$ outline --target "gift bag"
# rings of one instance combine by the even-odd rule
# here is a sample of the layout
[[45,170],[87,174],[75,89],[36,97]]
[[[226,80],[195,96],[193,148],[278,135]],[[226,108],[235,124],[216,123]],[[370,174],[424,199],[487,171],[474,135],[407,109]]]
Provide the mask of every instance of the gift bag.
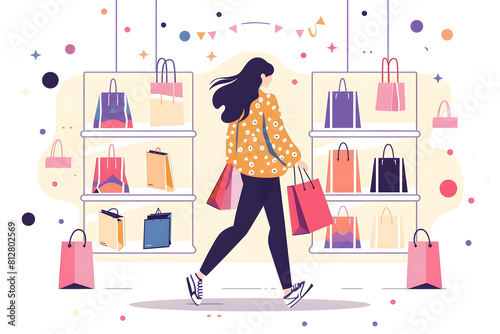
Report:
[[[59,285],[59,289],[94,289],[94,278],[93,259],[92,242],[87,242],[86,235],[82,229],[77,229],[72,233],[68,242],[62,242],[61,251],[60,268]],[[84,236],[84,241],[71,241],[74,233],[80,230]]]
[[287,187],[288,198],[292,231],[292,235],[308,234],[332,224],[332,219],[329,208],[324,195],[322,188],[318,179],[311,180],[306,172],[309,182],[305,182],[299,167],[299,172],[303,183],[296,184],[295,173],[294,167],[294,185]]
[[[336,217],[332,217],[333,219],[333,223],[327,227],[325,242],[325,248],[361,248],[358,220],[357,217],[349,216],[346,206],[341,206]],[[346,212],[347,216],[342,218],[340,215],[340,211],[344,208]]]
[[[125,172],[125,166],[124,157],[115,157],[115,149],[113,144],[110,144],[108,151],[108,157],[100,157],[96,158],[94,178],[93,180],[92,193],[129,193],[129,187]],[[111,147],[113,150],[113,157],[111,157]]]
[[[119,215],[117,208],[112,208],[108,210],[100,210],[98,218],[98,239],[99,245],[107,247],[118,251],[125,246],[125,220],[123,216]],[[116,214],[110,211],[115,209]]]
[[[353,193],[361,192],[360,175],[359,169],[358,154],[357,150],[349,150],[346,143],[342,142],[339,146],[338,150],[330,150],[329,153],[326,191],[327,193],[338,192]],[[346,145],[346,150],[342,150],[340,149],[342,145]]]
[[165,190],[170,191],[175,191],[175,187],[173,177],[172,167],[170,159],[170,155],[161,151],[160,147],[158,147],[154,150],[149,150],[146,154],[147,176],[147,187]]
[[[374,158],[374,162],[370,192],[408,192],[406,176],[404,162],[404,158],[394,158],[394,151],[392,145],[386,144],[383,151],[383,158]],[[392,158],[385,158],[385,151],[387,147],[390,147],[392,152]]]
[[147,219],[144,220],[144,226],[143,249],[159,248],[168,247],[171,245],[171,227],[172,213],[162,213],[158,207],[156,213],[147,216]]
[[227,164],[224,169],[219,178],[207,202],[210,205],[217,209],[222,210],[236,209],[238,205],[243,184],[240,172],[231,164]]
[[[452,117],[451,114],[449,103],[445,100],[443,100],[440,104],[438,110],[437,115],[438,116],[433,118],[433,128],[457,128],[458,126],[458,118],[456,117]],[[445,102],[447,109],[447,116],[445,117],[440,117],[440,113],[441,107]]]
[[[418,229],[414,234],[413,242],[408,242],[408,256],[407,279],[407,289],[421,289],[436,288],[441,289],[442,287],[440,263],[439,246],[439,242],[431,242],[428,233],[423,229]],[[426,233],[428,241],[417,242],[416,238],[418,231],[423,231]]]
[[[127,96],[124,92],[118,92],[116,80],[113,77],[110,81],[109,91],[100,93],[93,126],[95,128],[133,128],[132,119]],[[112,94],[112,85],[113,81],[115,85],[115,92]]]
[[[399,82],[399,67],[398,62],[396,58],[391,58],[389,61],[387,58],[383,58],[382,63],[382,82],[378,84],[377,96],[376,103],[376,111],[401,111],[405,110],[405,84]],[[397,68],[397,82],[390,82],[390,63],[395,60]],[[388,82],[384,82],[384,64],[387,63],[388,70],[387,74]]]
[[[156,70],[156,82],[151,83],[150,121],[150,126],[159,126],[180,125],[184,124],[183,88],[182,83],[177,83],[176,77],[175,62],[171,59],[160,58],[157,63]],[[171,61],[173,66],[174,82],[168,82],[168,61]],[[161,71],[161,82],[158,82],[158,66],[161,60],[164,60]],[[163,78],[164,68],[166,75],[166,82],[163,82]]]
[[[50,156],[45,158],[45,168],[71,168],[71,157],[64,157],[63,152],[62,142],[58,139],[56,139],[53,143],[51,150]],[[56,145],[58,142],[61,149],[61,155],[60,157],[56,157],[55,155]]]
[[[338,91],[329,91],[328,96],[325,123],[325,128],[361,128],[358,100],[358,96],[356,91],[347,91],[346,83],[344,78],[340,78]],[[341,87],[342,81],[344,84],[344,91],[341,91]]]
[[[370,243],[370,248],[404,248],[404,241],[403,228],[400,216],[393,216],[389,208],[385,207],[383,211],[381,216],[375,216],[372,228],[372,231]],[[386,210],[389,212],[390,216],[383,216]]]

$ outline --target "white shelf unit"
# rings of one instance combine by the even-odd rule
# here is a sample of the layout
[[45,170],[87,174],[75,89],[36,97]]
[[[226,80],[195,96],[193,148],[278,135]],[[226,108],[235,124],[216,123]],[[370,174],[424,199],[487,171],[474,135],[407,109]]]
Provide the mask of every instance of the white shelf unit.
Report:
[[[399,141],[414,141],[414,161],[418,161],[418,139],[421,135],[417,128],[418,120],[418,74],[414,72],[400,72],[403,82],[414,89],[406,89],[406,110],[397,112],[375,111],[375,103],[377,86],[376,82],[380,80],[380,72],[311,72],[311,129],[310,133],[312,158],[311,167],[314,178],[315,160],[319,155],[328,155],[328,151],[323,147],[319,148],[315,147],[315,142],[332,140],[349,141],[354,142],[358,146],[368,149],[380,147],[380,143],[395,143]],[[403,221],[404,228],[413,230],[418,228],[418,203],[421,198],[418,192],[418,168],[416,164],[414,176],[414,187],[408,186],[408,193],[371,193],[369,188],[362,187],[361,193],[325,193],[325,197],[329,205],[337,202],[339,206],[348,204],[352,206],[370,204],[389,203],[408,206],[408,211],[414,210],[414,226]],[[341,77],[346,77],[348,91],[358,91],[361,128],[354,129],[348,128],[324,128],[324,118],[326,114],[327,91],[336,91]],[[361,236],[361,248],[325,248],[325,235],[323,229],[311,234],[311,245],[308,252],[315,254],[407,254],[407,243],[410,238],[405,238],[405,248],[370,248],[370,241],[363,237],[369,235],[371,231],[364,230]],[[395,117],[395,122],[377,122],[376,117],[377,113],[392,113]],[[372,177],[366,174],[361,176],[361,182],[367,184],[363,180]],[[319,179],[321,183],[325,186],[327,177]],[[374,82],[370,87],[370,91],[366,89],[367,83]],[[370,164],[370,170],[374,160],[362,162]],[[396,152],[396,156],[400,157],[402,152]],[[374,217],[381,212],[373,212]],[[332,216],[338,213],[331,210]],[[327,170],[326,165],[319,167]],[[329,84],[325,85],[325,80],[329,80]],[[380,153],[385,146],[381,146]],[[350,146],[349,149],[358,149]],[[364,103],[368,100],[372,103]],[[364,122],[364,118],[369,120]]]

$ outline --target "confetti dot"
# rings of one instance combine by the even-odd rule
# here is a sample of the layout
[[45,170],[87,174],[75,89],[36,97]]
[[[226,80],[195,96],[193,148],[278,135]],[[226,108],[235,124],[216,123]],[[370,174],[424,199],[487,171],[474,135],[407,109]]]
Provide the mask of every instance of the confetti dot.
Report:
[[57,75],[53,72],[48,72],[44,74],[42,78],[42,82],[45,87],[51,89],[57,86],[59,79]]
[[301,57],[304,58],[306,58],[307,54],[306,56],[306,53],[301,53]]
[[40,129],[40,134],[44,135],[46,132],[46,130],[44,129]]
[[63,224],[64,222],[64,220],[63,219],[59,219],[59,224]]
[[292,82],[293,85],[295,85],[299,82],[295,79],[293,79]]
[[453,150],[449,149],[447,152],[447,154],[451,156],[451,154],[452,156],[454,152],[453,151]]
[[307,322],[305,321],[303,322],[302,323],[303,326],[307,326]]
[[455,182],[451,180],[446,180],[442,182],[440,186],[440,191],[443,196],[448,198],[452,197],[456,194],[457,190],[457,186]]
[[453,37],[453,33],[450,29],[446,29],[442,31],[441,35],[444,40],[448,41],[452,39]]
[[390,302],[393,306],[396,302],[393,298]]
[[65,51],[68,54],[73,54],[75,51],[75,46],[71,44],[68,44],[67,46],[66,44]]
[[127,318],[126,317],[122,315],[120,318],[121,321],[123,321]]
[[190,38],[190,33],[186,31],[182,31],[179,36],[180,40],[185,42],[189,40]]
[[78,316],[79,315],[79,311],[80,310],[76,309],[73,311],[73,315]]
[[22,216],[22,222],[25,226],[29,226],[33,225],[35,221],[35,217],[32,213],[28,212]]
[[415,20],[411,23],[410,27],[413,32],[418,33],[422,31],[423,27],[423,23],[419,20]]
[[102,16],[103,15],[106,15],[107,13],[107,9],[103,8],[101,11]]
[[466,243],[467,246],[470,246],[471,245],[471,241],[469,240],[467,240]]
[[486,183],[489,183],[487,184],[491,183],[491,180],[487,179],[489,180],[486,180]]
[[475,202],[474,197],[473,199],[472,197],[468,199],[468,201],[471,205],[472,204]]
[[218,12],[216,13],[217,17],[221,17],[222,15],[222,13],[220,12]]
[[130,32],[131,28],[130,30],[130,27],[125,27],[124,30],[126,33]]
[[164,22],[162,22],[161,25],[162,28],[165,28],[166,27],[166,23]]
[[377,326],[379,324],[375,321],[371,324],[373,324],[373,326]]
[[367,16],[367,11],[362,11],[361,15],[362,13],[362,16]]
[[55,181],[53,183],[52,181],[52,186],[55,187],[59,184]]

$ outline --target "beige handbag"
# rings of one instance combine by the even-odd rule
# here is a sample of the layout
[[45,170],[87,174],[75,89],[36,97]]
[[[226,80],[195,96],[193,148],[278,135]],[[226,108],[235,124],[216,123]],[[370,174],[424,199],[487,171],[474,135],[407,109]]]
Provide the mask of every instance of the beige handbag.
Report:
[[149,150],[146,154],[147,176],[147,187],[152,188],[160,189],[170,191],[175,191],[175,187],[173,178],[172,167],[170,159],[170,155],[161,151],[160,147],[158,147],[154,150]]
[[[111,248],[118,251],[125,246],[125,224],[124,217],[119,214],[117,208],[113,208],[108,210],[102,210],[99,212],[98,223],[98,239],[99,245]],[[110,211],[112,210],[116,210],[116,214]]]
[[[370,248],[405,248],[404,243],[403,228],[400,216],[393,216],[389,208],[385,207],[382,212],[381,216],[375,216],[374,219],[370,243]],[[389,212],[390,216],[383,216],[386,210]]]

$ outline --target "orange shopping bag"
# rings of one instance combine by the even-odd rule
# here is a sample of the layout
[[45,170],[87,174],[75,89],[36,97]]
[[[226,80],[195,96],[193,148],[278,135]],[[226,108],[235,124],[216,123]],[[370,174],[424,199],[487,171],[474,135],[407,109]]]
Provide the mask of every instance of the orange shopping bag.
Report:
[[[357,150],[349,150],[346,143],[342,142],[339,146],[338,150],[330,150],[329,153],[326,192],[328,193],[337,192],[354,193],[361,192],[360,176],[359,167],[358,154]],[[341,150],[340,147],[345,144],[346,150]]]
[[172,167],[170,159],[170,155],[167,153],[161,152],[161,148],[157,147],[154,151],[150,149],[146,154],[147,176],[147,187],[165,190],[170,191],[175,191],[175,187],[173,177]]

